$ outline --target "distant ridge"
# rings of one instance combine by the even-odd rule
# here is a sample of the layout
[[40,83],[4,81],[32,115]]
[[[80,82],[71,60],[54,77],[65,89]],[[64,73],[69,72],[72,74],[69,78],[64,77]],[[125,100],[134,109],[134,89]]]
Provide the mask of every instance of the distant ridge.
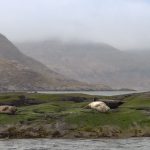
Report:
[[150,56],[148,52],[143,51],[139,52],[133,51],[132,53],[125,51],[121,51],[114,47],[107,44],[102,43],[86,42],[79,41],[63,42],[59,40],[47,40],[45,41],[19,43],[17,44],[21,51],[30,56],[38,60],[50,68],[59,73],[63,74],[68,77],[71,77],[77,80],[94,84],[101,83],[108,85],[114,88],[123,88],[121,87],[127,88],[143,90],[150,90],[150,66],[149,68],[150,60]]

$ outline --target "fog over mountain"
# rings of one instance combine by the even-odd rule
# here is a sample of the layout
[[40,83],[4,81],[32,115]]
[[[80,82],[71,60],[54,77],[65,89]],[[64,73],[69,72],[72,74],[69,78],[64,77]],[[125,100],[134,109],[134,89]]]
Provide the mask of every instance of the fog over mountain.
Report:
[[140,89],[146,89],[150,88],[150,66],[149,68],[150,58],[149,51],[143,52],[144,51],[135,52],[137,51],[124,52],[117,49],[112,46],[103,43],[83,42],[62,42],[58,40],[48,40],[43,42],[37,42],[23,43],[17,44],[21,51],[30,56],[40,61],[57,72],[69,77],[73,77],[75,79],[91,83],[103,83],[111,86],[117,88],[123,88],[121,87]]
[[97,42],[102,42],[107,43],[116,47],[122,50],[131,49],[149,49],[150,47],[149,43],[150,39],[150,32],[149,28],[150,24],[150,0],[56,0],[4,0],[0,0],[0,25],[1,33],[7,36],[11,41],[16,42],[28,40],[41,40],[56,37],[60,37],[61,39],[68,40],[72,39],[87,40]]
[[35,90],[77,90],[98,89],[106,89],[110,88],[106,86],[101,84],[102,85],[90,85],[86,83],[80,82],[72,79],[72,77],[66,77],[48,68],[44,65],[38,61],[35,60],[25,55],[19,51],[19,49],[4,36],[0,33],[0,91],[4,91],[11,90],[9,91],[15,90],[13,91],[28,90],[32,91]]

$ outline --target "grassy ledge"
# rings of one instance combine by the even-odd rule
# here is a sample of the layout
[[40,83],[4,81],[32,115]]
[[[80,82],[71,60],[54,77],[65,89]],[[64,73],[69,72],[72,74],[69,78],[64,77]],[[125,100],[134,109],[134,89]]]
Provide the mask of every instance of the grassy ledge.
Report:
[[[12,105],[17,104],[18,112],[14,115],[0,114],[0,138],[37,138],[41,137],[60,138],[89,138],[112,137],[118,138],[125,137],[150,136],[150,94],[148,91],[147,93],[133,94],[127,95],[106,97],[104,96],[97,96],[98,97],[103,100],[108,99],[119,100],[125,102],[119,107],[107,113],[100,113],[96,111],[83,108],[96,96],[81,94],[50,94],[28,93],[0,93],[0,104],[10,104]],[[22,99],[25,98],[26,100]]]

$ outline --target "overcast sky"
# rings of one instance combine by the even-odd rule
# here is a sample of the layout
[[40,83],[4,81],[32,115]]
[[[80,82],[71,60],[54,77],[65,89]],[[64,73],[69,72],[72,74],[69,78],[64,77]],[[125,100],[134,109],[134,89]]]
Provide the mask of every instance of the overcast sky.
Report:
[[31,40],[37,40],[49,38],[58,37],[68,40],[69,39],[81,39],[90,40],[98,42],[104,42],[112,45],[118,48],[123,49],[150,49],[150,0],[0,0],[0,32],[5,35],[14,42],[18,41]]

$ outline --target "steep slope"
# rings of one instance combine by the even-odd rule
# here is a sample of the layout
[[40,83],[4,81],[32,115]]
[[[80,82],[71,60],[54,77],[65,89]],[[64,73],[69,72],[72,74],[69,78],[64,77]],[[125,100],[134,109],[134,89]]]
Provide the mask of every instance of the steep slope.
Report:
[[[41,63],[21,53],[6,37],[1,34],[0,35],[0,91],[9,90],[78,90],[83,89],[85,90],[94,88],[95,89],[100,89],[102,86],[89,85],[85,83],[74,80],[70,79],[72,78],[67,78],[62,75],[51,70]],[[102,87],[106,88],[105,86]]]
[[47,86],[49,85],[45,84],[47,80],[41,75],[31,70],[25,66],[21,64],[16,61],[12,60],[0,59],[0,91],[4,91],[11,90],[9,91],[16,90],[38,90],[44,90],[44,89],[49,87]]
[[50,77],[53,76],[51,77],[56,77],[57,80],[57,76],[59,78],[64,78],[63,76],[58,74],[44,66],[43,64],[29,57],[28,57],[20,52],[7,38],[2,35],[0,35],[0,58],[1,58],[9,60],[14,60],[30,68],[34,71],[41,73],[48,76],[50,75]]
[[69,77],[71,76],[75,79],[91,83],[102,83],[118,88],[124,87],[129,88],[142,89],[146,89],[150,88],[150,68],[147,63],[149,58],[148,55],[145,59],[141,55],[137,55],[136,52],[134,53],[123,52],[109,45],[101,43],[79,42],[63,42],[56,40],[48,40],[43,42],[34,42],[18,44],[19,48],[26,54],[31,56],[37,59],[48,66],[50,68]]

